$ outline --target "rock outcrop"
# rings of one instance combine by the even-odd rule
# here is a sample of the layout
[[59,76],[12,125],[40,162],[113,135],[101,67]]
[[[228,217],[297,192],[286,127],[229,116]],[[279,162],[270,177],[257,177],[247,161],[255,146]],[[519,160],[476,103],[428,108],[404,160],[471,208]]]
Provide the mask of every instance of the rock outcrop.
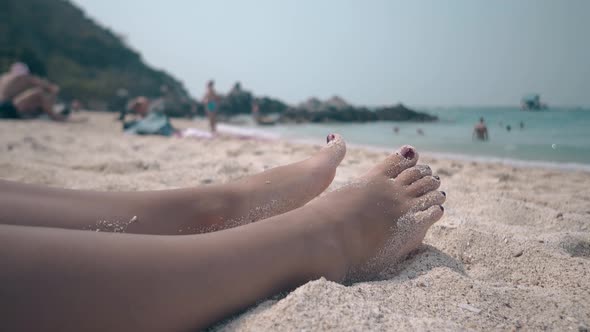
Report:
[[251,114],[255,103],[258,116],[273,114],[278,115],[278,122],[286,123],[327,122],[358,122],[381,121],[410,121],[425,122],[439,120],[436,116],[409,109],[402,104],[372,108],[353,106],[340,97],[335,96],[325,101],[312,97],[296,106],[290,106],[279,100],[268,97],[256,97],[249,91],[243,90],[238,81],[227,95],[222,97],[219,111],[222,116],[232,116],[242,114]]
[[410,121],[425,122],[439,120],[436,116],[412,110],[406,107],[402,104],[391,106],[379,107],[372,109],[365,107],[356,107],[349,104],[341,97],[335,96],[324,102],[316,98],[311,98],[294,108],[289,108],[280,115],[280,122],[292,122],[296,123],[309,122],[358,122],[381,121]]

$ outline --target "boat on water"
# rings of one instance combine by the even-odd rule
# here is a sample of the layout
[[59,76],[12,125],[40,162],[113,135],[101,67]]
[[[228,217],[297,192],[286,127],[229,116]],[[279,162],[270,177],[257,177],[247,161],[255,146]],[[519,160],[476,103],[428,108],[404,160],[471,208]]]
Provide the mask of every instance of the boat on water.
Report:
[[521,109],[525,111],[534,111],[546,109],[548,108],[546,103],[541,102],[540,94],[528,94],[523,97],[521,101]]

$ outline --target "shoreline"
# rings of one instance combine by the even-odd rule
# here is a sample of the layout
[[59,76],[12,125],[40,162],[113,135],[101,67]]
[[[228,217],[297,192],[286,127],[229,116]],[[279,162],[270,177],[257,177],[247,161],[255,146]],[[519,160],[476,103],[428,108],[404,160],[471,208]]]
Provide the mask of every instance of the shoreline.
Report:
[[[498,164],[507,166],[511,166],[519,168],[535,168],[551,170],[570,171],[577,171],[590,172],[590,164],[586,164],[566,162],[555,162],[539,160],[526,160],[472,155],[456,153],[439,152],[435,152],[427,150],[422,150],[420,155],[427,157],[452,161],[473,162],[478,162],[486,164]],[[390,152],[393,150],[379,146],[367,145],[363,144],[347,143],[348,148],[366,149],[370,151],[383,152]],[[297,139],[279,138],[297,144],[308,144],[315,145],[310,139]]]
[[[443,152],[438,152],[427,150],[423,150],[421,155],[434,158],[468,162],[475,162],[499,164],[521,168],[533,167],[551,170],[578,171],[590,172],[590,164],[577,163],[573,162],[559,162],[540,160],[532,160],[505,158],[489,156],[473,155],[459,153]],[[267,131],[258,127],[246,127],[230,124],[222,124],[227,128],[233,128],[225,132],[229,134],[242,132],[261,139],[270,139],[281,140],[297,144],[317,145],[311,138],[302,138],[298,139],[286,137],[278,133]],[[362,149],[379,152],[390,152],[390,149],[380,146],[364,144],[351,143],[347,142],[347,147]]]

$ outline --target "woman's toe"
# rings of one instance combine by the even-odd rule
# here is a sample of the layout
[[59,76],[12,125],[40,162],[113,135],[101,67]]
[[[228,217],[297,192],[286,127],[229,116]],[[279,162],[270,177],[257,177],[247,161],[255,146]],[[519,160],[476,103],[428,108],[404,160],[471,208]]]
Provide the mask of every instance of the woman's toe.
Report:
[[441,182],[439,176],[425,176],[420,179],[414,182],[408,186],[407,191],[411,196],[416,197],[424,195],[429,192],[433,191],[439,188]]
[[426,229],[433,225],[437,221],[442,217],[444,213],[444,209],[442,205],[434,205],[427,209],[428,210],[416,212],[415,217],[416,223],[421,225],[425,227]]
[[326,139],[327,140],[327,144],[330,145],[330,143],[335,144],[337,144],[344,141],[341,135],[340,134],[332,133],[333,134],[329,134]]
[[445,202],[446,198],[446,193],[442,191],[431,191],[419,197],[412,199],[413,203],[414,211],[422,211],[426,210],[435,205],[441,205]]
[[326,139],[327,141],[327,145],[317,153],[313,156],[310,159],[314,165],[327,165],[333,167],[335,167],[340,164],[346,153],[346,145],[345,141],[341,135],[337,134],[329,134]]
[[399,174],[396,178],[396,182],[397,181],[404,185],[409,185],[421,179],[426,176],[433,174],[431,168],[427,165],[416,165],[416,166],[406,169]]
[[378,165],[372,170],[384,175],[388,176],[390,178],[396,178],[400,173],[409,168],[414,166],[417,163],[419,156],[415,148],[408,145],[406,145],[401,147],[398,151],[388,156],[382,163]]

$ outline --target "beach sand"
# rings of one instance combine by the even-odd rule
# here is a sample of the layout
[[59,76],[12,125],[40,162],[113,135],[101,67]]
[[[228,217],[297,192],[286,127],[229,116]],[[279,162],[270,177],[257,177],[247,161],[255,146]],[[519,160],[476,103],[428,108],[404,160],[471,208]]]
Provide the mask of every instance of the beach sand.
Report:
[[[325,330],[345,331],[424,330],[587,330],[590,324],[590,173],[537,168],[519,168],[501,164],[433,159],[427,155],[422,157],[440,176],[448,198],[445,204],[445,216],[431,228],[426,237],[424,247],[402,264],[383,273],[378,280],[345,286],[322,279],[310,282],[288,293],[276,295],[214,326],[214,330],[263,331],[302,331]],[[246,140],[227,137],[210,140],[128,136],[122,134],[113,114],[85,113],[90,122],[65,124],[42,121],[0,121],[0,178],[67,188],[106,190],[147,190],[222,183],[305,158],[325,143],[325,137],[318,137],[316,146],[277,141]],[[343,185],[385,157],[386,153],[350,148],[328,192]],[[198,126],[205,128],[205,122],[172,121],[180,127]],[[392,150],[403,144],[413,142],[394,142]]]

